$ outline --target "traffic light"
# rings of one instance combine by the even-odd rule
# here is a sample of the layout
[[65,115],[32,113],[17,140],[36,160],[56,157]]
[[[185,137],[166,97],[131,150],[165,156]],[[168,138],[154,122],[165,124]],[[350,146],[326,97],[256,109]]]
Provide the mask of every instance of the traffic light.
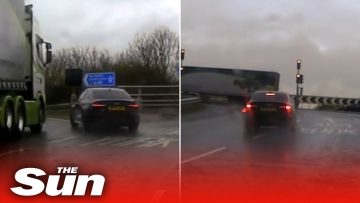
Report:
[[297,74],[296,77],[296,83],[298,84],[302,84],[304,79],[304,76],[301,74]]
[[297,60],[297,69],[300,70],[301,66],[301,60]]
[[181,49],[181,60],[184,60],[185,54],[185,49]]
[[300,80],[301,76],[302,75],[298,74],[296,76],[296,83],[299,84],[300,84]]
[[300,95],[303,95],[303,87],[300,87]]

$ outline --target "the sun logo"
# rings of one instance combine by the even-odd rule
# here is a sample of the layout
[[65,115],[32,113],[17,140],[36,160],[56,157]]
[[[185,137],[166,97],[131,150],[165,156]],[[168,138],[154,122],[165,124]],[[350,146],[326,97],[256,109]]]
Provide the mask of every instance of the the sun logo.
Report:
[[[92,186],[90,196],[101,196],[104,188],[105,180],[104,176],[100,175],[78,175],[78,167],[57,167],[58,175],[49,175],[45,186],[44,182],[39,178],[47,175],[43,170],[36,168],[26,168],[18,170],[15,175],[15,180],[23,186],[13,187],[12,186],[11,191],[18,195],[25,196],[34,196],[42,193],[45,189],[45,193],[50,196],[84,196],[88,186],[88,182],[92,182]],[[58,187],[60,180],[60,176],[64,176],[63,184],[61,188]]]

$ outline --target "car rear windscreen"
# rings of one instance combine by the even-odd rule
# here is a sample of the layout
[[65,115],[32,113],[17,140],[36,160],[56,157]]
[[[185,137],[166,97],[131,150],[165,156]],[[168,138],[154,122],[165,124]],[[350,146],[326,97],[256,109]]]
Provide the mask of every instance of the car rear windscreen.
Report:
[[254,102],[289,102],[289,98],[288,95],[281,93],[270,94],[268,95],[265,93],[254,93],[251,98],[251,101]]
[[102,99],[109,100],[113,99],[118,100],[132,100],[131,96],[127,93],[125,91],[119,90],[115,90],[111,89],[113,90],[94,90],[93,93],[93,98],[96,99]]

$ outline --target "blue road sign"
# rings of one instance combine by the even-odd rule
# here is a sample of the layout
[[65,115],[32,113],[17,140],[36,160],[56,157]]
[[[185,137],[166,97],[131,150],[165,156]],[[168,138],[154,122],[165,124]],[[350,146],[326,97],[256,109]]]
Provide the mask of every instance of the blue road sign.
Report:
[[115,73],[113,72],[108,72],[104,73],[89,73],[85,74],[84,79],[84,83],[86,87],[112,87],[116,85]]

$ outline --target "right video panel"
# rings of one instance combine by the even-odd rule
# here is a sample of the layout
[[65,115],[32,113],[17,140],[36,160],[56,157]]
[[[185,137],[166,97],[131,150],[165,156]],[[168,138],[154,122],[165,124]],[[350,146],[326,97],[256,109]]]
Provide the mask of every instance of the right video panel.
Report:
[[359,51],[360,38],[353,29],[358,24],[353,19],[360,19],[360,4],[349,1],[334,0],[326,3],[307,0],[299,2],[254,0],[226,0],[222,1],[208,0],[182,0],[181,23],[182,70],[181,75],[181,194],[182,202],[359,202],[360,164],[360,115],[360,102],[357,88],[360,84],[358,78],[359,73],[357,60]]

